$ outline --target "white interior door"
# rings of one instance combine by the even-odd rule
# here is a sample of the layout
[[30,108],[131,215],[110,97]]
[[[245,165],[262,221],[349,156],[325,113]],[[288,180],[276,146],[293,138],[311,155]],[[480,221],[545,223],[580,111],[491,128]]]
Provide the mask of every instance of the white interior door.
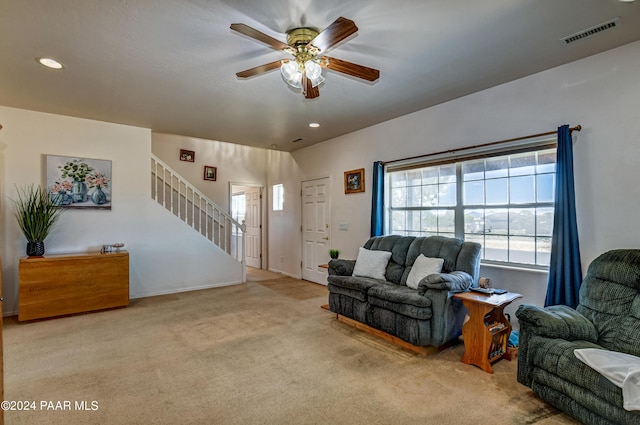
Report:
[[246,230],[245,239],[245,257],[247,266],[258,268],[262,268],[262,262],[261,219],[262,213],[261,209],[262,187],[245,187],[246,208],[245,217]]
[[331,213],[329,190],[329,177],[302,182],[302,238],[303,246],[302,275],[303,279],[326,285],[327,281],[327,270],[318,266],[329,261],[330,233]]

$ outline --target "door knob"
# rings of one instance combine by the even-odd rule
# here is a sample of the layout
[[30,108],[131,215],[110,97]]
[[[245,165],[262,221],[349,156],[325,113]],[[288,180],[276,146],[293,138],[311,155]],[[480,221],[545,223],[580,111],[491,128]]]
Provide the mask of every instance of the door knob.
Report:
[[325,237],[324,237],[321,239],[328,240],[329,240],[329,237],[327,236]]

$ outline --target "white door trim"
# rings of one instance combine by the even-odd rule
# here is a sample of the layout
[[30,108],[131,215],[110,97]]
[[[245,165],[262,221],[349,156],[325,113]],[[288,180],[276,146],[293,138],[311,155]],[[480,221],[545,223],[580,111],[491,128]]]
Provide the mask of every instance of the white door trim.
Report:
[[[300,243],[301,249],[300,276],[305,280],[305,234],[304,230],[305,216],[305,206],[304,189],[305,183],[311,182],[317,180],[327,179],[326,199],[328,200],[327,221],[327,229],[328,243],[327,247],[331,247],[332,214],[332,208],[331,204],[332,196],[332,179],[331,175],[325,175],[306,178],[300,181],[300,200],[301,204],[300,227]],[[306,279],[318,283],[326,285],[326,269],[317,269],[317,275],[315,279]],[[326,259],[319,260],[318,263],[312,266],[317,268],[322,262],[329,261],[328,248],[326,254]]]
[[234,186],[249,187],[257,187],[261,189],[262,196],[260,202],[260,208],[261,212],[260,219],[261,228],[260,232],[261,244],[261,251],[262,257],[261,264],[262,269],[267,269],[268,261],[268,251],[267,249],[268,245],[266,239],[267,216],[266,189],[264,184],[258,183],[251,183],[230,181],[229,184],[228,202],[229,208],[229,214],[231,214],[231,210],[233,191]]

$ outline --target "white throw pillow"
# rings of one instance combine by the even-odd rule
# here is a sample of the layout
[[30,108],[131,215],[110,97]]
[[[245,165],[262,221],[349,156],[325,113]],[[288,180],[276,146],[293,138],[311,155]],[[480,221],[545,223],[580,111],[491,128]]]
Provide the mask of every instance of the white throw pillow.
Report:
[[386,268],[392,252],[371,250],[360,247],[352,275],[354,276],[369,277],[379,279],[385,279]]
[[406,285],[411,288],[417,289],[420,281],[427,276],[434,273],[440,273],[442,270],[444,259],[440,258],[425,257],[422,253],[415,261],[407,278]]

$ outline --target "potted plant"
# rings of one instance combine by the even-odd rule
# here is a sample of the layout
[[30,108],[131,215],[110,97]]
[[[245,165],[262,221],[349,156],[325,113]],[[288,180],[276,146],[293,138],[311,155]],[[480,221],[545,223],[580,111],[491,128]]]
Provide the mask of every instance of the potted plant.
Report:
[[336,249],[330,249],[329,252],[330,257],[333,259],[338,259],[340,251]]
[[27,247],[26,252],[27,256],[40,256],[44,255],[44,240],[48,235],[52,227],[63,211],[59,206],[59,195],[48,192],[39,186],[31,185],[22,190],[18,190],[18,198],[15,202],[16,209],[15,216],[21,229],[27,240]]

